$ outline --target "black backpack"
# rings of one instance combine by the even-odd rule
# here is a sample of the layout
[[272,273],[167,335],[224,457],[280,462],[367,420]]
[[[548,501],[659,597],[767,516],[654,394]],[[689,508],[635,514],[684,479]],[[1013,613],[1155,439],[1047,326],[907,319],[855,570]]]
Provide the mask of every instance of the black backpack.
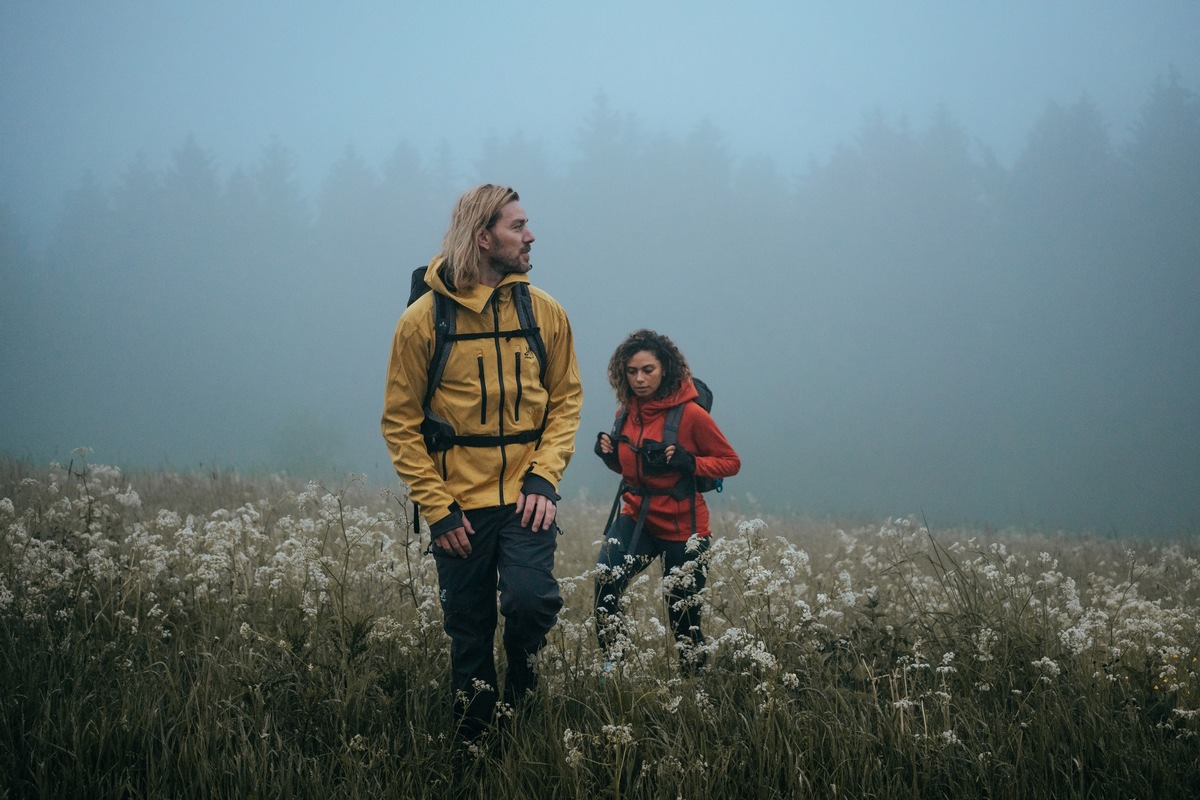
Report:
[[[490,436],[483,435],[469,436],[457,434],[451,425],[432,411],[431,402],[444,371],[453,341],[487,338],[492,339],[509,339],[515,336],[524,336],[539,362],[539,379],[544,385],[547,360],[545,345],[534,317],[528,282],[512,283],[513,296],[521,328],[516,330],[462,334],[456,332],[456,303],[441,293],[433,293],[435,336],[434,352],[427,369],[427,387],[423,402],[424,420],[421,427],[427,449],[432,453],[446,450],[455,445],[471,447],[492,447],[537,441],[544,432],[545,420],[535,429],[509,434]],[[423,279],[427,269],[423,265],[412,272],[408,306],[432,289]]]

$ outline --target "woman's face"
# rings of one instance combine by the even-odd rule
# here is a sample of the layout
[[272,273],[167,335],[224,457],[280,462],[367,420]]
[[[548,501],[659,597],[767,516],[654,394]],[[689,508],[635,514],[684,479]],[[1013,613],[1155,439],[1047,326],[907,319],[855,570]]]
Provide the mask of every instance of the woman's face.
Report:
[[663,373],[660,361],[653,353],[644,350],[639,351],[629,358],[626,364],[625,373],[630,390],[636,396],[640,398],[648,398],[653,396],[658,390],[662,382]]

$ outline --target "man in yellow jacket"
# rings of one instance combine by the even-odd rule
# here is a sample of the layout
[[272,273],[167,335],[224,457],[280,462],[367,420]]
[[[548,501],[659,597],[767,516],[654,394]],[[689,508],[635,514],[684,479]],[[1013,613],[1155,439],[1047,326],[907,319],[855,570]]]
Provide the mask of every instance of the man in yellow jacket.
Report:
[[[456,204],[441,252],[425,269],[424,280],[430,290],[409,305],[395,328],[381,428],[398,474],[429,525],[439,582],[445,630],[451,639],[452,685],[461,738],[474,741],[486,728],[494,712],[498,684],[493,652],[498,606],[505,619],[504,645],[507,661],[503,700],[515,706],[537,685],[531,659],[543,646],[563,603],[552,571],[557,535],[557,486],[573,453],[583,398],[570,324],[563,309],[551,296],[529,284],[530,252],[534,237],[516,191],[487,183],[465,193]],[[434,329],[446,313],[435,306],[450,307],[451,326]],[[441,361],[439,378],[430,370],[433,359]],[[522,320],[522,308],[532,308],[533,321]]]

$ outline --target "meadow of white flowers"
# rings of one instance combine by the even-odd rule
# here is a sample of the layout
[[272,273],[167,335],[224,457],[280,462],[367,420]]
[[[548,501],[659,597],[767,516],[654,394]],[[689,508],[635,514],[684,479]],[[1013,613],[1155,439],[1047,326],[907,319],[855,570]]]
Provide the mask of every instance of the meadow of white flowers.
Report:
[[334,487],[226,474],[126,473],[81,457],[42,471],[9,461],[0,475],[0,661],[6,696],[0,709],[0,797],[125,796],[432,796],[451,790],[490,797],[1111,796],[1200,796],[1199,564],[1196,540],[1134,540],[1022,532],[930,531],[910,516],[854,526],[716,511],[703,594],[707,665],[697,676],[683,674],[666,623],[663,582],[689,579],[646,570],[625,597],[623,655],[615,669],[604,668],[590,611],[594,562],[606,509],[564,503],[558,564],[566,606],[540,660],[542,690],[529,708],[503,710],[505,730],[465,755],[455,754],[447,696],[448,656],[427,537],[415,530],[402,494],[371,491],[360,476]]

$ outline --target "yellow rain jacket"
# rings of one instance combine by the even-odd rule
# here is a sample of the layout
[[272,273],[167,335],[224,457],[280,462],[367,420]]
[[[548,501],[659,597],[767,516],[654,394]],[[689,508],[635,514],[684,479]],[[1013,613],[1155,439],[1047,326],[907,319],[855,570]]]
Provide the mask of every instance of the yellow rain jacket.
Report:
[[432,289],[409,306],[400,317],[393,340],[381,427],[395,468],[432,529],[439,530],[458,509],[469,510],[515,503],[527,477],[544,480],[555,493],[572,454],[582,406],[582,389],[569,320],[561,306],[545,292],[530,285],[530,300],[548,354],[544,386],[539,377],[540,363],[524,336],[453,340],[446,368],[430,403],[433,412],[451,424],[458,435],[501,436],[546,427],[539,441],[490,447],[454,446],[442,452],[428,453],[421,431],[428,368],[435,345],[433,291],[455,300],[457,334],[520,330],[511,285],[529,280],[525,274],[509,274],[494,288],[482,285],[451,293],[437,271],[443,261],[440,255],[426,268],[425,281]]

